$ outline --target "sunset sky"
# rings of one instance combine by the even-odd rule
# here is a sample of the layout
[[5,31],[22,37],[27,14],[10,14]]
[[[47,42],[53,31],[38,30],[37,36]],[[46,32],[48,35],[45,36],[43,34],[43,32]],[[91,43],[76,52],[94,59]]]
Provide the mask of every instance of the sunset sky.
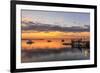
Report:
[[22,18],[21,16],[22,20],[21,19],[22,23],[22,38],[24,39],[28,38],[32,39],[37,38],[60,38],[73,37],[88,36],[89,36],[90,26],[89,28],[90,22],[90,14],[88,13],[84,13],[68,12],[64,12],[44,11],[28,10],[22,10],[22,14],[21,12]]
[[37,10],[39,11],[35,10],[23,10],[21,11],[22,13],[22,21],[29,22],[29,21],[34,22],[35,22],[39,23],[37,22],[41,23],[53,25],[56,25],[66,27],[78,26],[83,27],[86,25],[88,25],[89,27],[90,23],[90,14],[89,13],[85,13],[73,12],[61,12],[47,11],[41,11]]

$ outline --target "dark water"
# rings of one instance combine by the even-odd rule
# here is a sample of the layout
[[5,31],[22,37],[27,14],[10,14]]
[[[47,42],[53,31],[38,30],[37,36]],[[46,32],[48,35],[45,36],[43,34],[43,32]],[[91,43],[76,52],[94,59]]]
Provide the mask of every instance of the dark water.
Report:
[[22,50],[21,57],[21,61],[22,63],[35,62],[40,62],[55,61],[62,61],[77,60],[86,60],[90,58],[90,54],[89,49],[84,49],[84,48],[81,50],[77,48],[62,48],[61,50],[53,49],[48,49],[42,50],[44,49],[40,50],[42,49],[34,50]]

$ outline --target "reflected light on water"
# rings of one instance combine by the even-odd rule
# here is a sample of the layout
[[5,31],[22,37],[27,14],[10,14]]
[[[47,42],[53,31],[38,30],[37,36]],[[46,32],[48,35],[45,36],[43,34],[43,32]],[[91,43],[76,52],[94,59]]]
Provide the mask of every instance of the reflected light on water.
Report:
[[[51,40],[49,43],[48,40],[32,40],[33,43],[31,44],[27,44],[27,40],[22,40],[22,48],[25,49],[51,49],[55,48],[56,49],[68,47],[72,47],[69,45],[66,46],[62,44],[64,43],[60,41],[62,40]],[[71,41],[67,41],[66,43],[69,42]]]

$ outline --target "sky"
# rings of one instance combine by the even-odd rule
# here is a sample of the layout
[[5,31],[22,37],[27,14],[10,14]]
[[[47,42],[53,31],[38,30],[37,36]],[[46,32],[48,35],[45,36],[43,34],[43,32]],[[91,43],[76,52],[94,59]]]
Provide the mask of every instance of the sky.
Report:
[[46,11],[32,10],[21,10],[22,21],[24,21],[28,22],[29,21],[35,22],[39,23],[37,22],[41,23],[53,25],[56,25],[66,27],[79,26],[83,27],[84,25],[88,25],[89,27],[90,23],[90,14],[88,13],[84,13],[80,12],[82,13],[76,12],[64,12],[58,11],[60,12],[52,11]]

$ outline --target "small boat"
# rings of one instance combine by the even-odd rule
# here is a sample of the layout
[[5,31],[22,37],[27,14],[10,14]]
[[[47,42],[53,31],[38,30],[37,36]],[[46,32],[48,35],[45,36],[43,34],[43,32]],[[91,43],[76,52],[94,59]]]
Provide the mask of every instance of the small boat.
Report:
[[51,42],[49,39],[48,42]]
[[70,45],[70,43],[61,43],[64,45]]
[[26,44],[27,43],[28,44],[32,44],[33,43],[32,40],[27,40]]
[[63,42],[64,42],[64,40],[60,40]]

